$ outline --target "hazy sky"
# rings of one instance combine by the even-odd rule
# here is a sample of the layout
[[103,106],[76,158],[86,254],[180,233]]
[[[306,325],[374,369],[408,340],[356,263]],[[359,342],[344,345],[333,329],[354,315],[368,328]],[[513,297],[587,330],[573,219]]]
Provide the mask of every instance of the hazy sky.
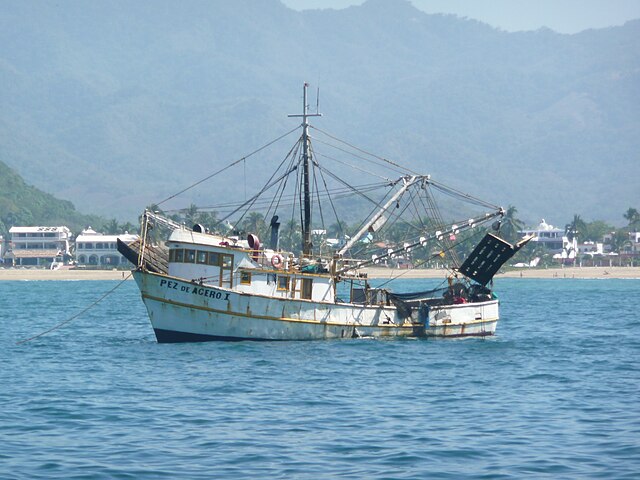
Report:
[[[510,31],[533,30],[544,27],[563,33],[575,33],[590,28],[602,28],[615,25],[621,25],[628,20],[640,18],[640,0],[411,0],[414,6],[428,13],[450,13],[479,20],[499,28]],[[280,0],[286,5],[297,10],[324,8],[344,8],[351,5],[361,5],[365,0]]]

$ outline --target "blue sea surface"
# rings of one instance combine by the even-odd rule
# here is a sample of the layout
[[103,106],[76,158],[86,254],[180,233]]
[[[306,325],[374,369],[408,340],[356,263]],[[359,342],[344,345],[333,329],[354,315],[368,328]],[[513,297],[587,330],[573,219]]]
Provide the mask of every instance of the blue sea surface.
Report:
[[[201,478],[386,479],[465,478],[640,478],[640,280],[499,279],[494,287],[501,300],[501,318],[495,338],[447,340],[340,340],[336,341],[157,344],[135,284],[129,280],[94,307],[59,330],[17,346],[17,342],[66,321],[116,286],[118,282],[60,281],[0,282],[0,479]],[[435,286],[431,280],[407,280],[402,287],[418,290]]]

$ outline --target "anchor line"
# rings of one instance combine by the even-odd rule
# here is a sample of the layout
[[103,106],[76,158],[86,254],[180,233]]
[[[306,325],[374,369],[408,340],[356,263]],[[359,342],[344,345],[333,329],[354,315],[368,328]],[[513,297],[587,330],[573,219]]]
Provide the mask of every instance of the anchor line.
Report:
[[45,335],[54,331],[64,326],[80,316],[92,308],[105,298],[111,294],[131,277],[132,273],[130,272],[123,280],[118,283],[115,287],[108,291],[98,299],[78,313],[66,320],[45,331],[26,339],[20,341],[15,344],[20,345]]

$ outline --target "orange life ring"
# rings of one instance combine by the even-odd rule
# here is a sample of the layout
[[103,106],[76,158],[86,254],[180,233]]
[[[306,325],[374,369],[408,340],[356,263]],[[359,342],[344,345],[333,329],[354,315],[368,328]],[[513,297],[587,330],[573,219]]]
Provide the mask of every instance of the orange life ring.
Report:
[[271,257],[271,263],[274,268],[279,268],[283,263],[283,257],[280,255],[275,255]]

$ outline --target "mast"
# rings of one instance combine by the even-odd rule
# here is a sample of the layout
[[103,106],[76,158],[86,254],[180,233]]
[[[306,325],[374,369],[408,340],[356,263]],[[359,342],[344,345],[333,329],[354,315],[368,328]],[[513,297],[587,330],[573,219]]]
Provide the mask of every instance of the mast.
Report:
[[297,114],[291,114],[287,117],[302,117],[303,165],[303,223],[302,227],[303,245],[303,255],[308,256],[312,254],[311,229],[311,202],[310,179],[310,153],[309,146],[310,144],[308,130],[309,125],[308,121],[308,117],[319,116],[323,115],[319,113],[312,114],[308,113],[307,92],[309,84],[304,81],[303,88],[303,112],[301,115]]

